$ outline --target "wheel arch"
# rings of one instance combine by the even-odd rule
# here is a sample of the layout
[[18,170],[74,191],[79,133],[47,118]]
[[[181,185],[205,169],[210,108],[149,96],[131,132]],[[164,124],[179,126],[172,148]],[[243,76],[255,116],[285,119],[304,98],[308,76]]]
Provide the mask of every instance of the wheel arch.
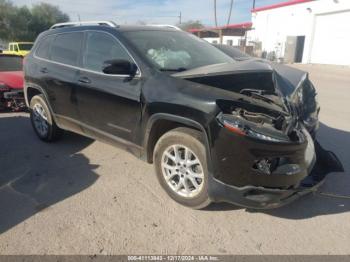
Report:
[[43,95],[48,107],[51,112],[53,118],[56,123],[57,123],[57,120],[53,110],[50,103],[48,102],[50,101],[47,93],[42,87],[36,84],[32,83],[27,83],[26,82],[24,91],[25,101],[29,109],[31,99],[36,95]]
[[26,97],[26,103],[29,107],[31,99],[36,95],[39,95],[44,93],[39,89],[38,88],[29,86],[29,87],[26,88],[26,93],[25,91]]
[[208,161],[208,168],[211,169],[210,152],[210,146],[208,137],[208,133],[204,126],[198,122],[194,120],[180,116],[170,114],[162,113],[158,113],[151,116],[148,121],[145,133],[143,146],[144,148],[144,157],[148,163],[153,163],[153,152],[156,144],[160,137],[167,132],[173,129],[180,127],[186,127],[194,129],[200,131],[203,135],[206,150],[206,154]]

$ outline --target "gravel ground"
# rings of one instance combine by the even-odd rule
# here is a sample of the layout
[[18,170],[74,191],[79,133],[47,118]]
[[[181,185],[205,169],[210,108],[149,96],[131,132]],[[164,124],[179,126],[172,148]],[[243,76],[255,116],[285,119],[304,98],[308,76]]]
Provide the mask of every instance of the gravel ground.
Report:
[[[318,194],[306,196],[285,207],[270,211],[254,212],[227,204],[217,204],[204,211],[196,211],[181,206],[172,201],[158,185],[152,166],[137,159],[122,150],[73,134],[66,134],[63,140],[54,144],[46,144],[38,140],[32,131],[27,114],[0,113],[0,254],[209,254],[350,254],[350,199],[331,197]],[[322,107],[321,116],[322,125],[318,137],[323,146],[335,152],[343,162],[346,172],[331,174],[320,191],[349,197],[350,147],[350,68],[309,65],[298,66],[310,72],[311,78],[318,89]]]

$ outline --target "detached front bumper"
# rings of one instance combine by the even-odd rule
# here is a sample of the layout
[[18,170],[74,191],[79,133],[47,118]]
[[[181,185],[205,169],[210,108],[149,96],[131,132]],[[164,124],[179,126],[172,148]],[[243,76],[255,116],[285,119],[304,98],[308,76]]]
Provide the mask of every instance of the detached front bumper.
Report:
[[292,188],[286,189],[273,188],[254,186],[237,187],[223,183],[212,176],[210,176],[209,187],[209,195],[213,202],[228,202],[243,207],[257,209],[268,209],[280,207],[287,204],[304,195],[317,190],[322,184],[327,175],[332,172],[343,172],[343,166],[334,153],[324,150],[317,141],[315,143],[316,161],[308,176],[303,179],[298,186]]

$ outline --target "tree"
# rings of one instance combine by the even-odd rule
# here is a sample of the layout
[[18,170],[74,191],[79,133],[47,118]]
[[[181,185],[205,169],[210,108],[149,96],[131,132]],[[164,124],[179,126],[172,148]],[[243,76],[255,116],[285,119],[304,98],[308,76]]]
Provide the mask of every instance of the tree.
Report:
[[39,3],[41,4],[34,5],[31,10],[32,17],[30,23],[29,21],[29,26],[34,34],[34,35],[38,35],[39,34],[43,31],[49,29],[52,25],[56,23],[60,23],[69,21],[69,16],[61,11],[58,7],[47,3]]
[[58,7],[45,3],[34,5],[31,9],[26,6],[19,7],[15,6],[8,0],[0,0],[0,39],[11,41],[34,41],[37,36],[43,31],[46,30],[56,23],[69,21],[69,16],[61,11]]
[[199,29],[204,28],[204,26],[201,21],[197,20],[189,20],[180,24],[177,24],[178,27],[185,31],[187,31],[191,29]]
[[11,17],[13,17],[15,9],[15,8],[12,3],[6,0],[0,0],[0,39],[8,39],[10,36],[10,31]]
[[11,36],[8,38],[14,41],[19,41],[32,40],[34,37],[31,31],[30,30],[28,21],[32,20],[31,19],[31,13],[29,9],[25,6],[18,8],[15,9],[13,13],[10,17],[10,26],[8,35]]

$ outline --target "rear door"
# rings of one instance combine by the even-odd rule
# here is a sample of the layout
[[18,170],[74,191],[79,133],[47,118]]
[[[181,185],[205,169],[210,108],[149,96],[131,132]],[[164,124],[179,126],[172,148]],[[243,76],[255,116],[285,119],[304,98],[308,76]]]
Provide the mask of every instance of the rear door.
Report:
[[84,34],[83,32],[72,32],[68,33],[58,34],[50,41],[49,54],[48,59],[43,61],[40,65],[39,72],[45,80],[47,92],[50,100],[50,104],[55,114],[62,118],[73,121],[79,119],[77,108],[76,90],[77,86],[77,79],[79,71],[80,58]]
[[79,108],[81,119],[85,126],[99,135],[118,137],[128,141],[135,141],[135,131],[140,122],[141,116],[141,107],[140,102],[141,84],[140,73],[131,79],[124,75],[107,75],[102,72],[102,66],[105,61],[116,59],[123,59],[135,62],[132,58],[123,45],[118,41],[116,37],[106,32],[100,31],[87,31],[85,34],[85,41],[84,50],[82,58],[82,69],[79,74],[78,84],[80,85],[77,93]]

